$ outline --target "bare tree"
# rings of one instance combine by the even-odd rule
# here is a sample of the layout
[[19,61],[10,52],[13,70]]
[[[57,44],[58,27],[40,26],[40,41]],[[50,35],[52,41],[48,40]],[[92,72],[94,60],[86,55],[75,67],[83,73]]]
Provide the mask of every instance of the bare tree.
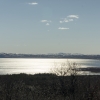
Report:
[[[67,98],[68,99],[69,97],[69,100],[75,100],[75,94],[76,90],[75,92],[77,83],[77,77],[75,76],[79,75],[80,71],[78,70],[80,70],[79,66],[80,68],[79,64],[78,64],[74,62],[70,62],[69,61],[59,64],[55,64],[55,66],[52,70],[52,73],[57,74],[55,75],[59,76],[60,85],[61,87],[61,91],[65,99]],[[66,82],[66,79],[67,75],[69,78],[69,82],[70,83]],[[67,85],[67,91],[66,88],[66,83]]]
[[50,69],[52,70],[50,71],[58,76],[75,76],[79,74],[80,72],[80,68],[79,64],[78,64],[74,62],[70,62],[67,60],[66,62],[58,64],[56,63],[54,63],[54,68]]

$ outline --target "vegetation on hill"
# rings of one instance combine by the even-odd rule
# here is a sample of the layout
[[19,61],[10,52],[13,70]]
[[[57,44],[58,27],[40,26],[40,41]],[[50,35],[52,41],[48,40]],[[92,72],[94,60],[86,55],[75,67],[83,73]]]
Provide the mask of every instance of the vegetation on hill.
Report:
[[31,75],[21,74],[18,74],[14,75],[1,75],[0,78],[0,100],[100,100],[100,76],[90,76],[86,75],[80,76],[57,76],[53,74],[41,74]]

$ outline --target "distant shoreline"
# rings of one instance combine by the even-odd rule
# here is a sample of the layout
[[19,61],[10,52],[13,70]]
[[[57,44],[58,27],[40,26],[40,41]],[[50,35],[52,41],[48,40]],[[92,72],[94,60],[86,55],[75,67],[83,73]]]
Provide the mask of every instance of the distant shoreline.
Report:
[[1,58],[16,58],[20,59],[20,58],[25,59],[29,58],[27,59],[87,59],[100,60],[100,58],[80,58],[82,57],[79,58],[75,57],[77,58],[73,57],[0,57]]
[[0,53],[0,58],[36,58],[34,59],[39,58],[44,58],[42,59],[46,58],[47,60],[47,58],[54,59],[52,58],[57,59],[93,59],[100,60],[100,55],[91,55],[77,54],[68,54],[64,53],[52,54],[18,54],[14,53],[16,54],[12,53]]

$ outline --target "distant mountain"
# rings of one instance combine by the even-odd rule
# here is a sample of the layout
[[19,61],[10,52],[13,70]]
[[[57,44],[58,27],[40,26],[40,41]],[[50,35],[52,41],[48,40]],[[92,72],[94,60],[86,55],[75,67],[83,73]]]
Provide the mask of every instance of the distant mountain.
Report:
[[9,53],[0,53],[0,58],[67,58],[80,59],[100,59],[100,55],[88,55],[80,54],[76,53],[76,54],[67,53],[63,53],[51,54],[23,54]]

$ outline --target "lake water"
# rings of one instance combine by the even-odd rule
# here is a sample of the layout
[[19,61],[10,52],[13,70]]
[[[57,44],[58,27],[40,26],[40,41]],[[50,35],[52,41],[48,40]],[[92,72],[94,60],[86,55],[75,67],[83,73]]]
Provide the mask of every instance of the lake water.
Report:
[[0,74],[13,74],[24,73],[31,74],[42,73],[46,73],[51,72],[49,71],[55,67],[55,65],[60,64],[67,62],[67,60],[70,62],[75,62],[77,63],[82,67],[80,68],[85,67],[100,67],[100,60],[84,59],[38,59],[32,58],[34,59],[26,58],[0,58]]

